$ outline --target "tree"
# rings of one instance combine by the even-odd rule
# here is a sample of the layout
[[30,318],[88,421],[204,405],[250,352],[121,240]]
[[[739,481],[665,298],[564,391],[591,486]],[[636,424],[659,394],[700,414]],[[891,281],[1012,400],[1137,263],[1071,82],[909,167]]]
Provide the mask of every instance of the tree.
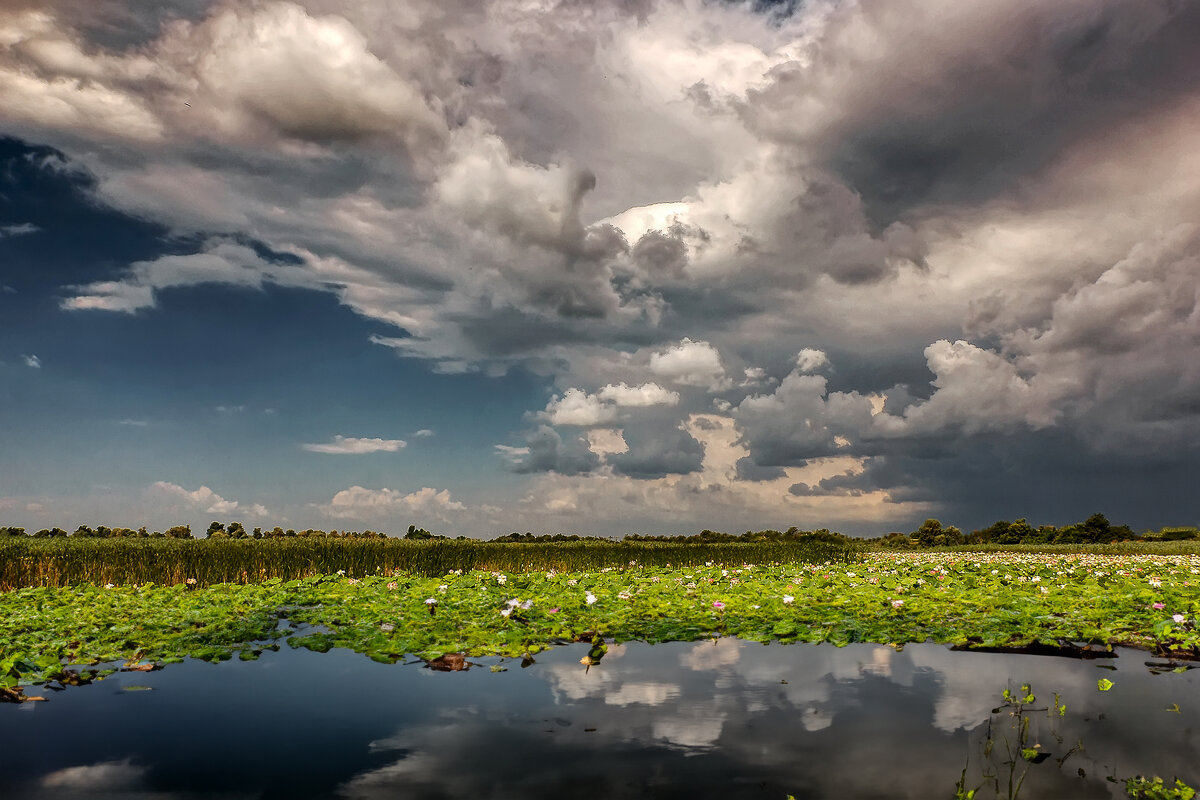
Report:
[[[446,537],[436,536],[427,530],[422,528],[418,528],[414,525],[409,525],[407,532],[403,538],[411,540],[425,540],[437,538],[444,538]],[[520,534],[512,534],[509,536],[520,536]]]
[[929,547],[955,545],[965,543],[965,537],[957,527],[951,526],[944,528],[939,520],[930,518],[926,520],[918,529],[910,534],[910,540],[919,547]]
[[192,538],[192,533],[189,525],[178,525],[167,529],[164,533],[166,537],[178,539],[188,539]]
[[206,538],[212,538],[214,534],[220,533],[225,534],[225,527],[223,523],[216,521],[212,521],[208,527],[206,533]]
[[1054,540],[1055,543],[1107,543],[1125,539],[1134,538],[1133,531],[1124,525],[1114,527],[1103,514],[1098,513],[1093,515],[1083,522],[1067,526],[1059,530]]
[[61,528],[56,527],[49,529],[41,529],[32,535],[36,538],[54,538],[67,536],[67,532]]

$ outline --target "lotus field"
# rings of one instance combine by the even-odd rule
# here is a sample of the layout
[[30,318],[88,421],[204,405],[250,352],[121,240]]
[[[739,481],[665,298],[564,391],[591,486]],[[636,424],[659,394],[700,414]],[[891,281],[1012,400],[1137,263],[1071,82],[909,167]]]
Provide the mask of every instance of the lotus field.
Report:
[[23,588],[0,594],[0,684],[7,699],[22,699],[21,686],[47,682],[82,683],[105,674],[88,666],[124,662],[126,668],[151,669],[188,657],[217,661],[236,656],[251,660],[267,647],[348,648],[387,663],[411,656],[432,660],[446,654],[522,657],[561,642],[593,640],[595,658],[602,655],[604,641],[688,641],[727,636],[761,642],[902,644],[929,641],[964,647],[1017,649],[1036,643],[1071,650],[1133,646],[1166,658],[1200,657],[1200,555],[1124,555],[941,551],[920,553],[866,552],[846,562],[756,564],[712,561],[693,566],[645,566],[636,562],[593,570],[500,571],[454,570],[433,578],[406,571],[360,577],[329,573],[301,579],[203,585],[192,577],[172,585],[75,585]]

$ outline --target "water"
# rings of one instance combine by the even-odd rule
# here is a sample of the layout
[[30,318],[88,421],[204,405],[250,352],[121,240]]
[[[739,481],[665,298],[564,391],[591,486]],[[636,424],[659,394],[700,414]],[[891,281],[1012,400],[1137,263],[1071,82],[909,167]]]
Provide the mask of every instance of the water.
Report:
[[[715,642],[613,646],[598,666],[584,667],[585,645],[549,650],[528,667],[486,658],[466,672],[438,673],[420,663],[386,666],[349,652],[280,651],[253,662],[185,663],[152,673],[120,673],[103,682],[48,694],[49,702],[0,707],[0,797],[7,798],[385,798],[787,798],[951,798],[965,766],[970,789],[979,784],[981,767],[999,772],[1001,796],[1009,796],[1003,739],[1014,717],[993,711],[1004,688],[1030,683],[1042,710],[1060,693],[1067,714],[1030,712],[1030,741],[1052,756],[1029,767],[1021,798],[1124,797],[1123,780],[1139,773],[1200,783],[1196,733],[1200,715],[1197,672],[1155,675],[1145,666],[1148,654],[1126,650],[1106,661],[954,652],[937,645],[910,645],[901,651],[879,646],[760,645],[728,639]],[[1111,691],[1098,691],[1100,677],[1114,682]],[[991,758],[983,756],[989,733],[994,743]],[[1056,763],[1081,740],[1084,749]],[[977,797],[996,797],[990,783]]]

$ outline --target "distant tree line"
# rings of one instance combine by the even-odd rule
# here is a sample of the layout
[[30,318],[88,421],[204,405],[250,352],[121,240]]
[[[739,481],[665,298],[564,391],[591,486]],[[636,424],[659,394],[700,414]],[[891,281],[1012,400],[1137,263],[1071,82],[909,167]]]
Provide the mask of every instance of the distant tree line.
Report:
[[987,527],[965,534],[955,526],[943,526],[938,519],[927,519],[918,529],[907,534],[896,532],[868,541],[888,548],[907,549],[968,544],[1029,545],[1054,544],[1100,544],[1127,541],[1183,540],[1200,538],[1200,531],[1193,527],[1166,528],[1138,535],[1128,525],[1112,525],[1105,515],[1096,512],[1085,521],[1060,527],[1049,525],[1032,526],[1023,517],[1014,521],[1000,520]]
[[206,530],[205,539],[250,539],[307,538],[388,539],[386,534],[368,530],[361,532],[332,530],[328,532],[316,529],[306,529],[298,531],[291,529],[284,529],[278,526],[265,531],[260,527],[256,527],[248,533],[241,522],[232,522],[226,525],[218,521],[212,521]]
[[80,525],[71,535],[64,529],[57,527],[41,529],[28,535],[24,527],[0,526],[0,536],[24,536],[29,535],[35,538],[55,538],[71,536],[81,538],[167,538],[184,539],[193,538],[190,526],[184,525],[174,526],[164,531],[150,531],[144,526],[137,529],[118,527],[112,528],[102,525],[93,528],[86,525]]
[[[29,535],[24,527],[0,526],[0,536],[30,536],[34,538],[53,538],[70,536],[74,538],[157,538],[194,539],[190,525],[177,525],[162,531],[149,531],[145,526],[138,529],[118,527],[80,525],[72,534],[58,527],[39,530]],[[309,529],[298,531],[291,529],[285,530],[278,526],[265,531],[257,526],[249,533],[241,522],[222,523],[214,520],[208,527],[203,538],[214,539],[253,539],[299,537],[314,537],[372,539],[388,538],[386,534],[373,531],[328,531]]]
[[[656,536],[643,534],[628,534],[621,541],[631,542],[706,543],[729,542],[752,542],[821,541],[833,543],[843,543],[853,541],[850,537],[824,529],[813,531],[805,531],[793,527],[783,532],[776,530],[747,531],[741,535],[713,531],[706,529],[697,534]],[[488,541],[500,543],[559,542],[592,541],[613,541],[606,537],[559,534],[536,535],[530,532],[523,533],[513,532]]]
[[[970,544],[1095,544],[1134,540],[1151,541],[1200,540],[1200,531],[1195,527],[1169,527],[1137,534],[1128,525],[1112,525],[1104,515],[1096,513],[1084,521],[1060,527],[1041,525],[1035,528],[1023,518],[1012,521],[1000,520],[987,527],[965,534],[955,526],[944,526],[938,519],[928,519],[911,533],[894,532],[881,537],[865,540],[868,544],[895,549],[907,549]],[[738,542],[760,543],[779,542],[820,542],[840,544],[864,541],[825,529],[803,530],[793,526],[784,531],[770,529],[733,534],[705,529],[698,534],[656,536],[636,533],[623,537],[624,542],[711,543]],[[267,539],[290,538],[386,539],[387,534],[371,530],[349,531],[306,529],[298,531],[277,526],[267,531],[258,526],[248,532],[241,522],[211,522],[203,539]],[[24,527],[0,526],[0,536],[31,536],[35,538],[75,537],[82,538],[158,538],[193,539],[191,526],[178,524],[163,531],[117,527],[80,525],[72,534],[61,528],[45,528],[29,535]],[[513,532],[488,541],[499,543],[613,541],[609,538],[571,534],[542,534]],[[411,524],[402,538],[409,540],[446,540],[450,539]]]
[[847,543],[855,540],[850,537],[827,529],[803,530],[793,526],[784,531],[769,529],[754,531],[748,530],[742,534],[733,534],[713,531],[706,529],[695,535],[655,536],[632,534],[624,537],[624,541],[658,541],[678,543],[711,542],[750,542],[754,543],[773,542],[817,541],[831,543]]

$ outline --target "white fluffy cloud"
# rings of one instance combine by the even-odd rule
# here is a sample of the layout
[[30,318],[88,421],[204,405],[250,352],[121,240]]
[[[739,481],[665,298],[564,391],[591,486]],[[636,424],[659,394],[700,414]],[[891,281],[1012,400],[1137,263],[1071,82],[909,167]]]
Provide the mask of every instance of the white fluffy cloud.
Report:
[[557,396],[551,399],[543,413],[546,419],[553,425],[563,425],[587,427],[608,424],[616,419],[618,412],[616,406],[605,403],[601,398],[576,388],[569,388],[561,397]]
[[198,25],[177,27],[161,46],[168,56],[177,54],[181,65],[195,58],[190,107],[209,116],[225,135],[246,136],[264,128],[282,136],[315,143],[376,136],[398,139],[414,149],[445,135],[445,122],[422,95],[421,90],[371,51],[365,34],[341,15],[314,13],[297,4],[276,1],[251,8],[229,4]]
[[662,351],[653,353],[650,358],[649,369],[655,374],[679,384],[702,387],[715,391],[728,387],[729,383],[718,351],[708,341],[694,341],[685,337],[679,344]]
[[151,491],[165,497],[180,499],[187,508],[201,510],[205,513],[219,515],[246,514],[253,517],[264,518],[271,516],[268,509],[257,503],[248,505],[232,500],[227,500],[208,487],[202,485],[198,489],[190,491],[179,485],[159,480],[151,486]]
[[429,514],[439,519],[445,519],[447,512],[463,511],[467,508],[464,504],[453,499],[449,491],[425,487],[407,494],[387,488],[371,489],[355,485],[336,493],[328,503],[319,507],[323,512],[336,519],[375,519],[393,517],[402,514]]
[[809,348],[804,348],[798,354],[796,358],[796,365],[799,372],[804,373],[811,373],[828,364],[828,359],[826,354],[820,350]]
[[552,425],[590,427],[609,424],[618,418],[620,408],[644,408],[654,406],[676,406],[681,398],[677,392],[670,391],[653,382],[633,386],[623,383],[605,385],[593,395],[577,388],[569,388],[560,396],[553,397],[540,416]]
[[599,398],[618,406],[631,407],[645,407],[658,405],[671,406],[678,405],[681,396],[676,392],[667,390],[656,383],[650,382],[637,386],[630,386],[623,382],[618,384],[610,384],[603,387],[596,393]]
[[928,401],[911,406],[904,412],[903,421],[884,413],[873,417],[872,424],[882,427],[888,434],[927,433],[950,428],[958,428],[968,435],[985,430],[1001,430],[1020,424],[1041,428],[1054,424],[1060,413],[1056,402],[1062,398],[1062,386],[1046,385],[1048,381],[1039,377],[1027,378],[1020,375],[1016,365],[998,354],[960,340],[953,343],[941,339],[924,350],[930,369],[936,375],[932,383],[936,390]]
[[329,443],[304,443],[302,448],[311,452],[330,454],[362,454],[378,452],[396,452],[405,447],[407,443],[402,440],[388,440],[377,438],[360,438],[335,435]]

